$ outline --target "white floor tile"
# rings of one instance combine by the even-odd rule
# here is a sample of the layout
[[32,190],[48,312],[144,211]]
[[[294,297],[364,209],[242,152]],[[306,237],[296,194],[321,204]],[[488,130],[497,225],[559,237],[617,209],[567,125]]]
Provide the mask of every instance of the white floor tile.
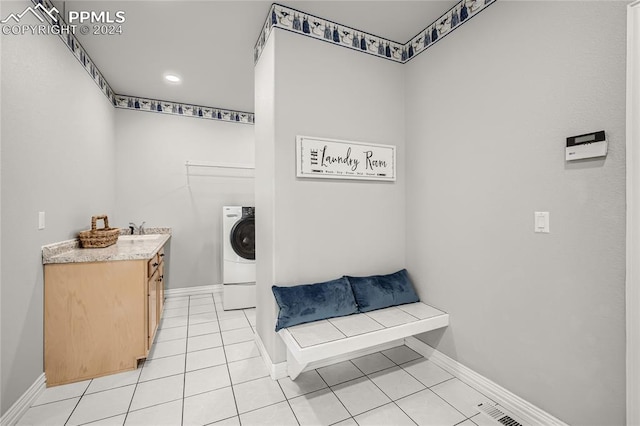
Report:
[[225,355],[222,347],[213,348],[192,352],[188,352],[186,356],[186,371],[191,371],[204,368],[225,364]]
[[452,378],[452,375],[425,358],[421,358],[401,365],[402,368],[426,386],[430,387],[448,380]]
[[185,369],[185,354],[152,360],[147,360],[144,364],[140,377],[141,382],[169,376],[184,373]]
[[[347,419],[337,423],[335,423],[331,426],[358,426],[358,424],[353,418],[349,418]],[[378,425],[381,426],[391,426],[389,425]]]
[[167,309],[171,309],[178,308],[187,307],[189,306],[189,302],[188,298],[178,298],[180,299],[167,298],[165,302],[164,308]]
[[416,424],[396,405],[391,403],[359,415],[354,418],[359,426],[380,426],[384,425],[403,426],[413,426]]
[[203,425],[232,417],[238,414],[236,408],[233,393],[230,387],[228,387],[193,396],[184,399],[183,425]]
[[261,357],[256,357],[229,363],[228,366],[232,383],[236,384],[268,376],[269,372]]
[[208,322],[190,325],[188,329],[188,337],[190,337],[207,334],[215,333],[219,333],[219,327],[217,321],[212,322]]
[[301,425],[330,425],[349,418],[349,414],[342,404],[331,390],[325,389],[302,396],[291,399],[289,402],[297,418]]
[[125,424],[127,426],[132,425],[146,426],[150,425],[159,426],[171,426],[180,425],[182,421],[182,399],[179,400],[153,406],[136,411],[131,411],[127,416]]
[[177,317],[181,316],[185,316],[189,314],[189,308],[187,307],[183,307],[167,308],[165,305],[162,315],[165,318]]
[[147,359],[149,360],[153,359],[160,358],[182,354],[186,352],[186,338],[181,338],[183,339],[179,339],[162,342],[157,342],[154,344],[149,352]]
[[327,384],[331,386],[363,376],[363,373],[353,364],[349,361],[342,362],[323,367],[317,370]]
[[[337,426],[380,425],[407,425],[410,416],[418,425],[488,426],[487,417],[477,413],[476,404],[493,402],[407,347],[402,346],[303,373],[293,382],[288,377],[273,382],[254,342],[254,330],[246,324],[255,324],[255,309],[222,311],[221,292],[190,296],[167,298],[163,327],[159,329],[149,357],[140,369],[83,382],[46,389],[33,407],[29,409],[19,424],[49,425],[82,423],[111,426],[128,424],[180,425],[184,415],[184,426],[211,424],[231,426],[253,425],[323,424]],[[401,316],[408,312],[416,316],[430,314],[422,308],[403,304]],[[357,333],[360,326],[351,324],[343,327],[345,334]],[[196,308],[192,316],[178,315],[187,309]],[[345,406],[356,416],[355,421]],[[327,381],[336,393],[327,388]],[[242,413],[238,416],[237,405]]]
[[76,397],[82,396],[90,385],[91,380],[86,380],[86,381],[51,387],[46,388],[42,394],[37,399],[33,405],[34,406]]
[[465,420],[465,416],[455,409],[450,405],[429,389],[425,390],[396,401],[396,404],[420,426],[433,426],[454,425]]
[[224,348],[227,358],[227,362],[232,362],[236,361],[260,356],[259,350],[254,341],[248,341],[246,342],[238,343],[224,346]]
[[161,321],[160,320],[159,328],[163,329],[167,329],[169,328],[186,326],[188,317],[186,316],[181,316],[179,317],[175,317],[169,318],[163,317]]
[[250,328],[244,328],[228,331],[224,331],[220,334],[222,334],[223,343],[226,345],[243,342],[249,341],[253,341],[255,337],[253,330]]
[[243,315],[242,317],[223,319],[220,320],[219,323],[221,331],[225,331],[237,329],[251,327],[249,322]]
[[225,311],[221,309],[217,309],[217,311],[218,319],[221,320],[237,318],[245,318],[244,312],[241,310],[235,310]]
[[[353,420],[353,417],[349,417],[348,419],[337,423],[335,423],[331,426],[358,426],[358,422],[357,424],[355,420]],[[379,425],[382,426],[391,426],[389,425]]]
[[185,338],[187,337],[187,326],[180,326],[182,327],[167,328],[163,329],[159,328],[156,333],[155,340],[156,343],[161,342]]
[[465,426],[496,426],[495,422],[485,415],[478,413],[478,414],[474,416],[469,419],[469,423],[464,425]]
[[272,380],[269,376],[263,378],[235,385],[233,385],[233,389],[236,401],[238,411],[240,414],[274,404],[285,400],[285,397],[277,381]]
[[458,379],[455,378],[430,388],[433,391],[468,417],[473,416],[479,412],[476,407],[478,404],[483,403],[491,405],[496,403]]
[[401,398],[425,389],[425,386],[401,368],[396,366],[392,368],[374,373],[368,377],[390,398],[394,400]]
[[92,380],[86,392],[88,394],[133,384],[137,383],[143,368],[138,368],[138,369],[121,373],[114,374],[97,378]]
[[211,312],[215,313],[215,307],[212,303],[209,303],[205,304],[201,304],[193,306],[194,305],[190,305],[189,312],[190,316],[197,314],[207,313],[211,313]]
[[184,373],[179,375],[171,376],[138,384],[131,402],[130,410],[136,410],[180,399],[182,399],[183,395]]
[[220,365],[190,372],[187,372],[185,376],[185,397],[211,391],[217,389],[230,386],[231,382],[229,377],[228,370],[226,365]]
[[212,423],[213,425],[220,426],[240,426],[240,421],[238,416],[234,416],[234,417],[227,418],[227,419]]
[[215,312],[211,311],[211,312],[192,314],[189,317],[189,324],[192,325],[211,322],[217,322],[218,318]]
[[192,307],[202,305],[213,305],[214,303],[213,297],[210,295],[206,295],[206,296],[194,298],[191,298],[190,304],[188,304]]
[[382,370],[395,366],[395,364],[389,358],[385,357],[382,353],[376,351],[376,353],[350,360],[364,373],[369,374]]
[[190,337],[188,338],[187,347],[188,352],[218,347],[222,347],[222,341],[220,333],[210,333],[212,334],[207,334]]
[[122,426],[124,423],[127,416],[126,414],[122,414],[115,416],[111,417],[95,421],[95,422],[86,423],[86,425],[97,426]]
[[64,425],[80,399],[78,396],[74,398],[66,399],[59,401],[37,406],[33,406],[27,410],[24,416],[18,421],[17,425],[44,425],[51,426]]
[[381,352],[397,364],[402,364],[422,357],[421,355],[404,345],[395,347]]
[[327,387],[326,383],[320,376],[316,370],[311,370],[300,374],[294,381],[287,377],[278,380],[278,381],[284,392],[285,396],[289,399],[316,391]]
[[69,419],[67,425],[78,425],[126,413],[132,398],[135,387],[135,385],[131,385],[123,387],[83,396]]
[[298,423],[292,410],[287,402],[282,402],[247,413],[239,415],[243,426],[298,426]]
[[354,416],[383,405],[391,401],[372,381],[365,377],[337,385],[331,388],[353,417]]

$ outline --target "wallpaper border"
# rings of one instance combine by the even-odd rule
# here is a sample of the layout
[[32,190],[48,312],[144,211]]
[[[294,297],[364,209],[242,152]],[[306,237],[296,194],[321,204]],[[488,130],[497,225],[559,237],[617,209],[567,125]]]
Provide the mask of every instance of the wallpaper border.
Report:
[[319,40],[399,63],[406,63],[435,44],[497,0],[460,0],[458,3],[405,43],[400,43],[368,33],[292,8],[276,3],[272,4],[257,41],[254,47],[254,63],[258,62],[265,44],[274,28],[282,29]]
[[[276,3],[272,4],[254,48],[254,64],[258,61],[268,38],[274,28],[281,29],[402,64],[406,63],[438,42],[492,4],[498,0],[462,0],[405,43],[400,43],[294,9]],[[58,35],[112,105],[118,108],[244,124],[255,124],[255,113],[210,106],[205,106],[120,94],[116,94],[87,52],[73,34],[60,34]],[[67,25],[60,12],[53,12],[53,16],[43,16],[52,25]],[[54,6],[51,0],[30,0],[35,5],[40,4],[52,11]]]
[[[143,111],[205,119],[223,121],[241,124],[254,124],[255,118],[253,113],[217,107],[197,105],[121,94],[116,94],[87,52],[78,40],[72,33],[57,35],[59,37],[93,80],[104,95],[113,106],[117,108]],[[53,11],[52,14],[56,20],[46,14],[41,15],[53,26],[67,26],[64,17],[58,12]],[[50,11],[55,7],[50,0],[30,0],[34,5],[41,4]]]

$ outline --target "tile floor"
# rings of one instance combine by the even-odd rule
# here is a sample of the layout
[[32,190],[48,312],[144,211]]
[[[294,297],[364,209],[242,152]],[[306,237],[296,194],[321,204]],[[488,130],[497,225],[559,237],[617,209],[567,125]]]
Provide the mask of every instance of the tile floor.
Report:
[[407,347],[403,346],[303,373],[294,383],[288,378],[272,380],[254,342],[255,309],[223,311],[219,292],[187,296],[169,297],[166,302],[163,318],[148,358],[137,370],[72,384],[46,389],[20,421],[20,425],[208,425],[386,425],[488,426],[497,424],[474,409],[479,402],[495,403]]

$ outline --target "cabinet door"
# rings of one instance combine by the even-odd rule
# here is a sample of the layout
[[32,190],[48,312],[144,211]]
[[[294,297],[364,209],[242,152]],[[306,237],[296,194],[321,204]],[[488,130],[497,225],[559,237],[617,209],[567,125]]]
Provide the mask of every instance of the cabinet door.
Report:
[[158,271],[156,271],[148,281],[148,335],[147,350],[151,347],[154,337],[158,322],[157,301],[157,295]]
[[164,263],[161,258],[158,268],[157,295],[157,321],[159,324],[164,306],[164,288],[165,284],[164,275]]

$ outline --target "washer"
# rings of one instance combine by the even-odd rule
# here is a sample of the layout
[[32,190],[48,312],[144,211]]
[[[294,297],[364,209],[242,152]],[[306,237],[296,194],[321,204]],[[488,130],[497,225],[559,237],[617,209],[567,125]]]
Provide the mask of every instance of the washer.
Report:
[[256,277],[255,254],[255,208],[242,206],[223,206],[223,244],[222,248],[223,256],[223,309],[228,310],[255,307],[255,285]]

